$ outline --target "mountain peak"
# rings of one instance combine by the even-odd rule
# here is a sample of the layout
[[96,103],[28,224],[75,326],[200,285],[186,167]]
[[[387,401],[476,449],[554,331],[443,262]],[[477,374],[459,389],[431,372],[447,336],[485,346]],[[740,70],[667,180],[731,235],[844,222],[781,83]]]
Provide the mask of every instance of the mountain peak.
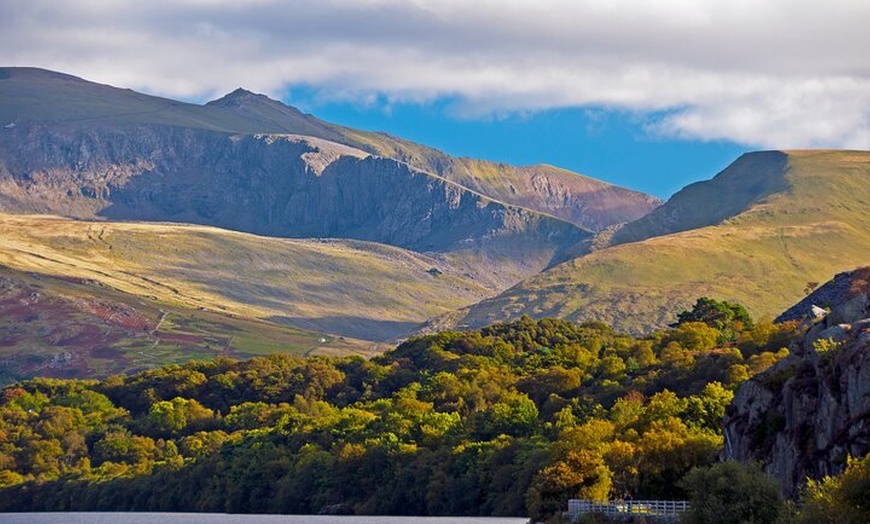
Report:
[[285,108],[289,107],[281,102],[271,98],[266,95],[252,92],[240,87],[216,100],[208,102],[205,106],[215,106],[233,108],[239,108],[254,104]]

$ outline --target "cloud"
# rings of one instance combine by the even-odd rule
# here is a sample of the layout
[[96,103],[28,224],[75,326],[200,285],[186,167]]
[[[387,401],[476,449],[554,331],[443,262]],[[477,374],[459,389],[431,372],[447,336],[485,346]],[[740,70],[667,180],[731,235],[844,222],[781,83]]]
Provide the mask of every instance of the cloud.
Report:
[[11,65],[34,65],[67,72],[98,81],[169,96],[205,101],[240,86],[280,97],[295,85],[307,85],[324,97],[420,102],[450,98],[455,116],[470,118],[564,107],[628,110],[651,116],[647,130],[655,135],[706,140],[724,139],[761,147],[837,147],[870,148],[870,53],[870,4],[864,0],[549,0],[307,0],[152,0],[145,2],[82,0],[70,4],[44,0],[0,0],[0,62]]

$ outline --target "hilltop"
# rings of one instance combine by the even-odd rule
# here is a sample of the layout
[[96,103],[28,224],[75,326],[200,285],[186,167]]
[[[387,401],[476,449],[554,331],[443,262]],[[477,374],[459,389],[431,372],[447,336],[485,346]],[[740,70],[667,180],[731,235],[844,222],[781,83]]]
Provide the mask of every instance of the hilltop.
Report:
[[805,295],[807,289],[841,272],[866,264],[870,254],[870,151],[788,151],[748,153],[709,182],[699,182],[681,191],[653,213],[625,226],[613,236],[613,245],[573,259],[530,278],[499,295],[441,320],[440,325],[481,326],[497,319],[512,319],[527,313],[535,317],[554,316],[580,321],[599,320],[632,332],[645,332],[665,325],[701,295],[742,302],[755,316],[775,315]]

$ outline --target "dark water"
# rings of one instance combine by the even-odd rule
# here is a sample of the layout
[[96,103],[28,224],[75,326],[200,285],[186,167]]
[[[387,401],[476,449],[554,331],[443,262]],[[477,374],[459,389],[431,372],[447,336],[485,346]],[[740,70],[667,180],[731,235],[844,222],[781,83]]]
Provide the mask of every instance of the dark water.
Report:
[[5,524],[155,524],[159,523],[174,524],[303,524],[307,523],[320,524],[502,524],[526,524],[528,519],[521,518],[446,517],[390,517],[368,516],[264,515],[240,515],[189,513],[82,513],[0,513],[0,523]]

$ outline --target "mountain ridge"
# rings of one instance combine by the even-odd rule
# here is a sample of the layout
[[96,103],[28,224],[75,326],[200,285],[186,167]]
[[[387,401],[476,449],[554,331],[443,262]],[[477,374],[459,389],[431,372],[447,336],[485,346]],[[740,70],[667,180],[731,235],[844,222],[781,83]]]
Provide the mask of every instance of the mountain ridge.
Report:
[[[597,230],[608,225],[638,218],[661,202],[654,197],[562,170],[537,169],[545,172],[542,176],[563,189],[556,197],[545,193],[537,193],[534,187],[522,183],[522,173],[512,166],[469,159],[457,159],[437,150],[383,133],[361,131],[328,123],[265,96],[241,89],[201,106],[146,95],[90,82],[76,77],[34,68],[0,68],[6,78],[0,80],[0,92],[7,101],[0,109],[0,120],[19,124],[40,120],[69,125],[83,121],[121,126],[145,124],[179,126],[233,134],[278,133],[303,134],[341,143],[378,155],[397,159],[417,169],[458,183],[493,199],[543,212],[574,223],[584,229]],[[580,214],[573,210],[578,202],[583,206],[600,199],[602,188],[614,204],[600,217],[590,213]],[[493,172],[499,175],[496,185],[491,180]],[[514,181],[502,187],[504,180]],[[566,192],[574,196],[566,199]]]
[[518,167],[450,155],[397,137],[333,125],[259,94],[239,89],[202,106],[158,98],[45,71],[0,68],[0,117],[13,119],[0,130],[0,211],[11,213],[46,213],[102,222],[141,220],[205,225],[273,237],[357,239],[412,250],[431,260],[432,276],[441,272],[474,282],[484,300],[450,312],[436,311],[435,325],[473,327],[527,314],[609,322],[619,329],[642,333],[662,326],[701,295],[743,302],[755,316],[774,312],[797,299],[796,281],[820,281],[866,261],[870,244],[867,202],[868,153],[844,151],[766,151],[744,155],[712,180],[687,186],[662,205],[653,198],[547,165]]

